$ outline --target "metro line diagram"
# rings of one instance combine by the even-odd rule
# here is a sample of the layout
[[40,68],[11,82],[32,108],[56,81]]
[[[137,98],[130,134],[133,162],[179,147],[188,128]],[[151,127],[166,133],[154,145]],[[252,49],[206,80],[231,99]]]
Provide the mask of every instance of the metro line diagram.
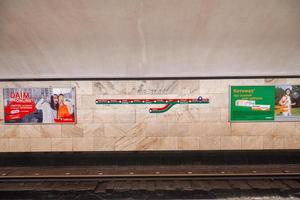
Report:
[[111,105],[120,104],[164,104],[164,106],[162,107],[149,108],[149,113],[162,113],[166,112],[174,106],[174,105],[179,104],[208,104],[210,99],[206,98],[202,98],[202,96],[197,97],[199,98],[178,98],[158,99],[96,99],[95,103],[104,105],[102,104],[108,105],[113,104]]

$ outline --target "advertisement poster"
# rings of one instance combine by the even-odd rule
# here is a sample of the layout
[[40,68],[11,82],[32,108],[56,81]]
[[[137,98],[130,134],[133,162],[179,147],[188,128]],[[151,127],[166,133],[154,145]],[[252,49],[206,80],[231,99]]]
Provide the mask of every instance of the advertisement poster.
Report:
[[43,124],[68,123],[75,123],[76,116],[75,103],[75,88],[6,88],[3,89],[4,115],[4,119],[5,123],[10,124],[16,124],[39,123]]
[[277,85],[276,87],[275,102],[275,120],[278,121],[300,121],[300,85]]
[[231,86],[230,91],[230,121],[234,122],[239,121],[300,121],[300,85],[277,85],[275,86]]
[[231,121],[274,121],[274,113],[275,91],[275,86],[231,86]]

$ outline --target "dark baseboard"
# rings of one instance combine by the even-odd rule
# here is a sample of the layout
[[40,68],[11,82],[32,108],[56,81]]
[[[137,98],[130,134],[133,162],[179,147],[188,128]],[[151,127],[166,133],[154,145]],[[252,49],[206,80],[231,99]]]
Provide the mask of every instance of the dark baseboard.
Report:
[[118,166],[135,165],[214,165],[240,165],[263,164],[300,164],[300,150],[231,150],[229,151],[156,151],[112,152],[62,152],[28,153],[0,153],[0,167],[19,166],[79,166],[114,165]]

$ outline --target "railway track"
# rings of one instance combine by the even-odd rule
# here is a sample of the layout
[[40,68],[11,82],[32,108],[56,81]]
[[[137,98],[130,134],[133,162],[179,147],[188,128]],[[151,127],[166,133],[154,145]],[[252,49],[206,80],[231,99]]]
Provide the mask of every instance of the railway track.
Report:
[[267,166],[250,166],[239,167],[240,172],[233,166],[225,168],[215,167],[211,166],[210,173],[203,173],[207,167],[195,167],[185,171],[181,171],[185,168],[168,167],[170,169],[151,167],[143,171],[137,166],[135,171],[130,167],[117,168],[113,169],[94,167],[81,167],[73,168],[63,167],[25,168],[27,167],[11,168],[0,168],[0,199],[14,199],[19,196],[22,199],[48,199],[49,195],[55,199],[121,199],[125,198],[148,199],[161,199],[165,198],[178,199],[192,198],[205,199],[237,197],[274,196],[280,198],[300,197],[300,169],[298,165],[289,165],[281,166],[277,166],[268,166],[269,170],[267,171]]
[[108,181],[129,180],[246,180],[244,179],[250,180],[269,179],[267,180],[282,179],[293,179],[300,180],[300,173],[257,173],[253,174],[253,173],[246,174],[241,174],[172,174],[150,175],[141,174],[129,175],[38,175],[16,176],[1,176],[0,182],[15,181],[89,181],[93,180],[98,181],[103,181],[110,180]]
[[171,179],[186,180],[197,179],[201,180],[210,179],[263,179],[283,178],[296,179],[300,178],[300,165],[296,164],[286,164],[284,165],[249,165],[245,166],[235,165],[225,165],[217,166],[201,165],[197,166],[193,165],[169,166],[88,166],[84,167],[80,166],[74,167],[75,166],[53,167],[50,166],[46,167],[4,167],[0,168],[0,181],[19,180],[38,180],[45,179],[49,180],[52,179],[57,180],[62,179],[75,180],[73,179],[88,180],[140,180]]
[[[164,158],[170,157],[160,157],[159,162],[155,162],[150,159],[146,160],[144,155],[132,162],[123,162],[127,160],[117,159],[106,161],[97,156],[86,159],[86,154],[82,155],[76,155],[76,160],[67,159],[63,159],[57,155],[53,158],[44,160],[45,162],[40,161],[40,158],[49,156],[46,154],[36,159],[32,156],[30,162],[22,161],[26,165],[23,165],[15,159],[8,158],[6,159],[2,158],[3,162],[0,168],[0,199],[14,199],[16,195],[23,199],[27,196],[27,199],[47,199],[49,195],[56,199],[120,199],[124,198],[149,199],[162,199],[166,197],[175,199],[194,198],[202,199],[250,196],[266,196],[293,197],[300,197],[300,164],[298,164],[298,157],[286,157],[292,155],[289,154],[281,159],[277,156],[271,161],[265,163],[249,157],[245,157],[236,164],[230,164],[214,157],[207,161],[207,157],[198,160],[194,157],[189,157],[183,156],[180,162],[174,158],[167,163]],[[78,166],[75,161],[82,159],[89,162],[80,162]],[[99,162],[90,162],[98,158]],[[287,162],[281,164],[282,160]],[[219,160],[221,164],[215,163]],[[52,162],[54,158],[57,162]]]
[[193,198],[204,199],[219,198],[238,197],[275,196],[281,199],[284,197],[288,198],[293,197],[300,197],[300,186],[299,177],[286,175],[282,176],[271,176],[257,176],[253,177],[241,176],[240,177],[224,176],[219,180],[220,176],[214,177],[207,177],[199,179],[193,176],[179,177],[168,177],[156,176],[151,178],[139,177],[129,179],[126,177],[112,178],[90,179],[63,177],[58,178],[48,177],[24,179],[24,176],[20,179],[11,179],[7,181],[0,180],[0,199],[9,199],[10,195],[13,199],[19,196],[23,199],[48,199],[49,195],[54,199],[119,199],[127,198],[140,199],[155,199],[174,198],[178,199]]

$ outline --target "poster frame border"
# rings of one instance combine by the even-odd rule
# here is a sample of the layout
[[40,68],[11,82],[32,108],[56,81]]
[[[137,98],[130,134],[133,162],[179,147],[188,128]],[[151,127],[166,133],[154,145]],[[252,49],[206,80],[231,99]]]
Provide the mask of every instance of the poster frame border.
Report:
[[[274,115],[274,120],[265,120],[267,121],[263,120],[231,120],[231,87],[234,86],[274,86],[276,89],[276,85],[229,85],[229,100],[228,105],[229,103],[228,118],[228,122],[233,123],[248,123],[259,122],[266,123],[283,122],[300,122],[300,120],[296,120],[282,121],[277,121],[276,122],[275,117]],[[279,84],[282,85],[293,85],[291,84]]]
[[[6,123],[4,118],[2,124],[5,125],[26,125],[41,125],[39,126],[48,125],[73,125],[77,124],[77,94],[76,87],[25,87],[28,88],[36,89],[41,88],[69,88],[74,89],[75,95],[75,102],[74,107],[75,105],[74,112],[74,122],[55,123],[32,123],[34,122],[28,123]],[[2,92],[3,98],[2,96],[3,106],[3,117],[5,118],[4,98],[4,90],[7,89],[24,89],[21,87],[4,87],[6,88],[2,88]]]

